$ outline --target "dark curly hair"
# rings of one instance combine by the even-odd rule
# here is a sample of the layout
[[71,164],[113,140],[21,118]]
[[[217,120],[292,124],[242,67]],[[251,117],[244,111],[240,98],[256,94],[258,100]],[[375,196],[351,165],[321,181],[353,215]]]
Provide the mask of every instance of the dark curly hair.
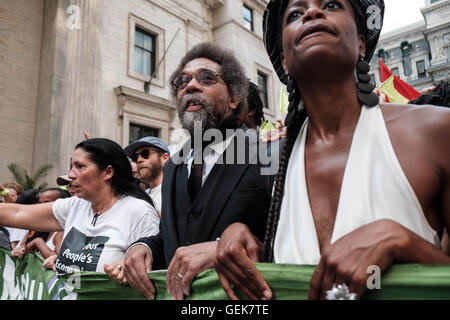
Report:
[[[234,111],[235,115],[239,116],[242,111],[247,109],[248,82],[242,66],[232,52],[215,44],[207,42],[203,42],[195,46],[190,50],[186,54],[181,61],[177,69],[174,71],[169,80],[171,85],[178,75],[181,74],[186,64],[194,59],[205,58],[213,61],[220,65],[220,73],[221,77],[227,85],[229,92],[232,97],[237,97],[241,100],[238,106]],[[174,99],[177,94],[177,90],[172,84],[171,87],[171,94]]]
[[437,106],[450,107],[450,83],[442,81],[436,88],[429,92],[420,95],[417,99],[409,101],[409,104],[422,105],[433,105]]
[[35,204],[39,203],[39,200],[40,190],[36,189],[29,189],[27,190],[26,190],[17,198],[16,203],[20,204],[29,205]]
[[71,196],[70,193],[66,190],[60,189],[62,188],[48,188],[41,191],[40,195],[41,194],[45,192],[52,191],[59,193],[59,198],[63,199],[72,197]]

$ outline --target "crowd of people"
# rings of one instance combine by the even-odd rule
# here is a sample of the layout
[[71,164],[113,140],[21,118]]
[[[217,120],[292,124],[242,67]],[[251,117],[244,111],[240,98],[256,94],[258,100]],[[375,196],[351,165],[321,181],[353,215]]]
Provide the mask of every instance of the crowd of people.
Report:
[[[14,258],[37,250],[43,257],[45,267],[62,274],[78,271],[102,271],[122,285],[129,285],[149,299],[154,299],[156,292],[147,272],[167,268],[167,289],[176,300],[190,295],[192,281],[202,271],[215,268],[223,288],[231,299],[237,299],[233,286],[252,299],[272,299],[272,291],[253,263],[260,262],[318,265],[310,282],[309,299],[322,299],[333,288],[343,288],[359,299],[366,292],[367,266],[376,265],[384,270],[394,263],[450,263],[447,231],[450,227],[450,118],[448,83],[441,83],[408,106],[382,103],[368,80],[369,64],[382,29],[384,0],[299,1],[289,0],[270,0],[263,20],[264,42],[273,67],[289,92],[289,112],[284,123],[279,121],[274,132],[259,135],[258,129],[264,121],[263,105],[256,85],[249,81],[240,63],[231,51],[213,43],[200,43],[187,52],[170,78],[171,94],[176,104],[179,121],[190,137],[181,150],[171,155],[167,143],[157,137],[145,137],[123,148],[109,139],[88,137],[74,148],[69,174],[58,178],[58,188],[25,191],[15,183],[1,185],[0,226],[0,245],[11,250]],[[377,23],[369,24],[373,5],[378,9]],[[276,162],[277,172],[265,174],[264,169]]]

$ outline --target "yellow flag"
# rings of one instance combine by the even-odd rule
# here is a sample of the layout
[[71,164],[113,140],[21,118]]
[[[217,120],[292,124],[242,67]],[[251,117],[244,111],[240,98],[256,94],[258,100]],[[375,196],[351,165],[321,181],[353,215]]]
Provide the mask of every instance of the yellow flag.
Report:
[[280,86],[280,113],[283,114],[287,114],[289,105],[288,97],[283,87],[284,86]]
[[275,129],[274,125],[269,121],[267,119],[260,127],[259,131],[261,135],[266,133],[270,131]]
[[382,92],[389,98],[389,102],[393,103],[402,104],[407,104],[409,100],[402,95],[395,89],[394,84],[394,75],[391,75],[388,79],[379,86],[379,90]]

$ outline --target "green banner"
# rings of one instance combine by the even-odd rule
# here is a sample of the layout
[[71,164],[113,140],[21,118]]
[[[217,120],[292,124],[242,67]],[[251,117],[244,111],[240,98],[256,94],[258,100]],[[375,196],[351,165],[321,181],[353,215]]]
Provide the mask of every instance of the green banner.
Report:
[[[12,259],[8,251],[0,248],[0,296],[2,300],[17,299],[57,300],[62,299],[95,300],[119,300],[144,299],[144,297],[128,286],[122,286],[109,279],[105,274],[90,272],[68,275],[58,278],[55,273],[42,267],[42,258],[37,255],[28,254],[22,259]],[[381,275],[378,285],[374,276],[375,288],[366,291],[362,299],[403,300],[450,300],[450,265],[433,265],[399,264],[392,266]],[[316,266],[307,266],[272,264],[256,264],[258,268],[272,289],[275,299],[282,300],[302,300],[307,298],[310,279]],[[199,275],[192,284],[191,295],[188,299],[197,300],[223,300],[227,299],[214,270],[207,270]],[[154,271],[148,274],[156,287],[156,300],[171,300],[166,288],[166,271]],[[245,298],[242,294],[238,293],[239,298]]]
[[55,272],[47,270],[42,266],[43,260],[40,255],[32,254],[26,254],[23,259],[12,258],[9,251],[0,248],[0,300],[56,300],[64,298],[66,295],[64,281],[58,278]]

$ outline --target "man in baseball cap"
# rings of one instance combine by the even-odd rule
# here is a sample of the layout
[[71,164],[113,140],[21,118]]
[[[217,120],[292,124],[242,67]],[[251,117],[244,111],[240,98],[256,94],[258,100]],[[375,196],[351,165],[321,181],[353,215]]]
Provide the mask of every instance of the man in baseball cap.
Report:
[[161,215],[161,189],[163,177],[163,168],[166,162],[170,157],[170,152],[166,143],[161,138],[150,136],[141,138],[137,141],[130,144],[124,150],[131,159],[131,160],[137,164],[137,168],[141,179],[147,183],[149,187],[146,191],[150,196],[154,202],[159,215]]
[[66,187],[70,184],[72,180],[67,176],[69,175],[62,175],[58,177],[57,176],[56,182],[58,186],[62,187]]

